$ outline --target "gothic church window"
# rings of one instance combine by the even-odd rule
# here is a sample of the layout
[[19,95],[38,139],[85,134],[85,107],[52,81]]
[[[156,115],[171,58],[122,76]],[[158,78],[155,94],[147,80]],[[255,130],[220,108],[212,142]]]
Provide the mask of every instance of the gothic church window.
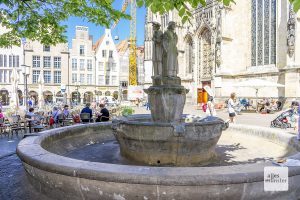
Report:
[[252,0],[252,4],[251,13],[252,17],[251,26],[251,62],[252,66],[259,66],[272,64],[276,64],[276,0]]
[[185,56],[186,64],[185,62],[186,68],[186,74],[191,74],[193,71],[194,58],[193,45],[193,41],[191,37],[188,37],[185,44]]

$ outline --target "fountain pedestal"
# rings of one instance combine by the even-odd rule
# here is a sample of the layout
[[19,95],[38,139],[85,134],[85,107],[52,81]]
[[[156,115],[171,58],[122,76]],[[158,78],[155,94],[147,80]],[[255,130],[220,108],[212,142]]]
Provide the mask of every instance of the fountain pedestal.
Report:
[[150,87],[146,90],[145,91],[148,95],[148,102],[153,106],[150,106],[151,113],[152,119],[155,122],[179,122],[181,119],[181,117],[185,103],[186,99],[186,93],[189,91],[184,88],[184,87],[179,85],[169,86],[162,85],[160,86],[152,86]]

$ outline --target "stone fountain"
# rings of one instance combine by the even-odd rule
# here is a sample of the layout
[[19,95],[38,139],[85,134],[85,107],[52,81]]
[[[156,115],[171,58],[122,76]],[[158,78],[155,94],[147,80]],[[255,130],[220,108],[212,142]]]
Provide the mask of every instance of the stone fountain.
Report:
[[136,116],[134,115],[126,118],[114,120],[113,122],[114,134],[120,145],[121,154],[128,159],[144,164],[151,165],[161,165],[192,166],[207,163],[215,157],[214,149],[221,135],[224,121],[219,118],[211,117],[192,123],[185,123],[183,112],[184,107],[188,90],[181,85],[181,79],[177,76],[178,72],[178,63],[177,36],[174,30],[175,26],[175,22],[170,22],[167,30],[163,33],[160,29],[160,25],[154,22],[154,37],[153,35],[154,47],[153,52],[154,58],[153,62],[154,68],[153,85],[144,91],[148,94],[148,100],[150,104],[151,115]]

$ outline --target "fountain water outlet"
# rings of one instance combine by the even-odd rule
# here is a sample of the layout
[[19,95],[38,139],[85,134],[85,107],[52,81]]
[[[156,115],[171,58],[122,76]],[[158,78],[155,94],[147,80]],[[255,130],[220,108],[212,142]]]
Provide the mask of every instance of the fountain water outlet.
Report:
[[177,36],[174,30],[175,26],[175,22],[169,22],[168,31],[162,32],[159,25],[154,22],[154,33],[153,37],[154,45],[153,53],[154,57],[153,61],[154,73],[152,86],[145,90],[148,95],[148,101],[150,105],[151,115],[133,115],[126,118],[118,119],[113,121],[113,128],[115,136],[120,145],[120,151],[122,156],[139,163],[149,165],[160,165],[191,166],[205,164],[209,163],[215,156],[214,150],[224,128],[224,120],[214,117],[206,118],[197,122],[185,123],[183,112],[184,107],[188,90],[181,85],[181,79],[177,76],[178,72],[178,63]]

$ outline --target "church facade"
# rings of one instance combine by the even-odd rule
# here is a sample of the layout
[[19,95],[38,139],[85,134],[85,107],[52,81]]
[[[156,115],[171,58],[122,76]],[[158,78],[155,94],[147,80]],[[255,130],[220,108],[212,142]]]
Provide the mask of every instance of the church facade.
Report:
[[300,37],[296,37],[300,35],[300,14],[295,14],[288,0],[261,0],[239,1],[227,7],[215,0],[209,0],[206,7],[200,6],[192,11],[193,16],[190,20],[190,23],[181,24],[181,19],[178,15],[177,11],[173,11],[163,16],[155,14],[148,9],[145,26],[145,82],[149,85],[151,84],[152,68],[152,56],[153,46],[152,35],[153,33],[152,22],[156,22],[160,23],[163,31],[166,30],[169,21],[176,21],[176,30],[179,40],[177,45],[178,49],[179,73],[183,85],[191,91],[187,96],[187,102],[195,104],[203,101],[203,86],[208,85],[214,90],[216,98],[224,98],[229,96],[231,92],[236,92],[239,97],[255,97],[256,90],[250,87],[245,88],[233,87],[240,81],[255,79],[262,79],[285,85],[281,88],[273,87],[258,89],[258,97],[285,97],[289,98],[300,97]]

